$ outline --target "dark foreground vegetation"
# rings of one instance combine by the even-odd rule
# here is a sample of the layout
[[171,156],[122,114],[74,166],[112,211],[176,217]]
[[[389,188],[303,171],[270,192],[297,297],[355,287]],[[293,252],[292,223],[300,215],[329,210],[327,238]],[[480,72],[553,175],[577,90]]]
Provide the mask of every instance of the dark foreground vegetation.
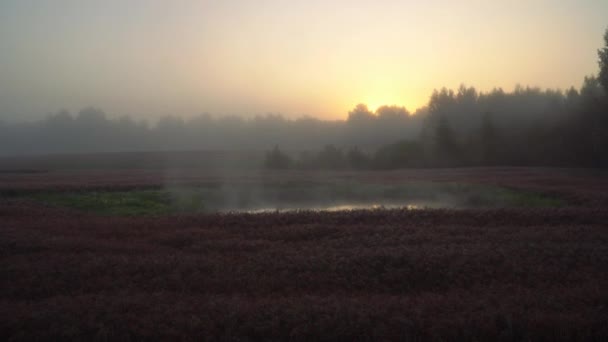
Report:
[[[0,202],[0,340],[287,340],[482,340],[527,341],[605,340],[608,335],[608,179],[603,172],[584,170],[513,169],[464,169],[370,173],[324,173],[324,178],[355,178],[398,184],[409,181],[467,182],[523,188],[568,199],[566,208],[503,208],[468,210],[380,210],[243,214],[218,214],[147,217],[104,216],[60,207],[50,207],[31,200],[4,196]],[[134,171],[98,174],[72,171],[66,172],[0,174],[0,186],[4,192],[61,191],[77,188],[134,189],[157,184],[167,178],[153,172]],[[187,172],[172,179],[191,184],[207,183],[212,176]],[[313,176],[295,172],[279,173],[284,180]]]

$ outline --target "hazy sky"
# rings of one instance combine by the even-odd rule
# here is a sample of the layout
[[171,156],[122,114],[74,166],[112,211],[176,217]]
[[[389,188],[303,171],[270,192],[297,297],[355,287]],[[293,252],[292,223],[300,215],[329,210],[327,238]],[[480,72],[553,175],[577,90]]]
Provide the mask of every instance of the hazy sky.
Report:
[[201,113],[250,115],[271,112],[294,116],[308,115],[326,118],[344,118],[349,109],[361,101],[374,108],[382,104],[404,105],[412,111],[426,103],[433,89],[444,86],[456,88],[461,82],[487,91],[495,86],[510,89],[516,84],[554,88],[579,87],[584,76],[597,72],[597,51],[608,23],[608,0],[460,0],[393,1],[291,0],[98,0],[0,0],[0,119],[35,119],[63,108],[74,111],[89,105],[99,107],[114,115],[128,114],[152,119],[166,114],[189,115]]

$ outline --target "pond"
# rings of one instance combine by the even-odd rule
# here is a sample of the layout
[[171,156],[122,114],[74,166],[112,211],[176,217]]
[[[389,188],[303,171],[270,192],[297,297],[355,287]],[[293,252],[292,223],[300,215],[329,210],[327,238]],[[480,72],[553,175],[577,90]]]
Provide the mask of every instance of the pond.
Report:
[[308,183],[304,182],[290,183],[230,184],[217,183],[195,186],[170,186],[154,189],[135,189],[128,191],[106,191],[44,192],[27,194],[26,197],[48,205],[72,208],[104,215],[131,216],[152,216],[191,213],[242,212],[251,213],[305,210],[328,211],[399,209],[416,210],[431,208],[450,208],[454,209],[510,207],[554,207],[563,205],[563,199],[529,191],[495,186],[474,184],[419,182],[392,184],[380,184],[356,182]]
[[439,204],[405,203],[398,204],[394,203],[340,203],[342,204],[337,204],[322,206],[317,205],[292,207],[277,206],[275,207],[267,207],[243,209],[229,209],[217,210],[220,212],[241,212],[254,213],[277,212],[304,211],[319,211],[334,212],[341,211],[364,210],[418,210],[432,208],[440,208],[444,207]]

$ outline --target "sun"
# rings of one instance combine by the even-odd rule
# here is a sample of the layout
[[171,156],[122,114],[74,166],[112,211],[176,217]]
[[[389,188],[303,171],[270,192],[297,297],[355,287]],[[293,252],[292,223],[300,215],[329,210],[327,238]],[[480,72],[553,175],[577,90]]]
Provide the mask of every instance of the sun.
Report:
[[367,105],[370,111],[375,112],[379,108],[386,105],[389,106],[395,105],[396,106],[404,106],[402,98],[401,100],[396,96],[391,96],[383,95],[385,96],[379,95],[381,96],[375,95],[377,96],[370,96],[366,98],[361,102]]
[[386,91],[371,92],[366,95],[361,97],[358,103],[362,103],[366,105],[370,111],[374,112],[379,108],[383,106],[393,106],[404,107],[410,111],[414,111],[419,108],[424,106],[426,103],[426,95],[421,95],[415,91],[411,91],[411,93],[403,92],[399,92],[391,89]]

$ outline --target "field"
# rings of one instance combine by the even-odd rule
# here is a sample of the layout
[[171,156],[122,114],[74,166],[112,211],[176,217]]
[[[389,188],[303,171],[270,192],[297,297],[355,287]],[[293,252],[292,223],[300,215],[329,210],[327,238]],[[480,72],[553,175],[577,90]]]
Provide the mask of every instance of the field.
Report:
[[[15,164],[0,171],[0,339],[5,340],[385,340],[500,340],[504,341],[607,340],[608,329],[608,173],[591,170],[508,168],[413,170],[382,172],[267,172],[244,168],[214,170],[199,167],[163,168],[81,168]],[[445,205],[409,207],[374,207],[368,210],[273,210],[249,211],[249,203],[239,210],[215,212],[204,199],[225,192],[227,185],[250,198],[264,197],[296,204],[329,197],[336,200],[358,196],[358,203],[372,203],[413,193],[415,198],[438,199]],[[167,201],[175,189],[186,189],[186,200]],[[464,201],[444,201],[446,194]]]

